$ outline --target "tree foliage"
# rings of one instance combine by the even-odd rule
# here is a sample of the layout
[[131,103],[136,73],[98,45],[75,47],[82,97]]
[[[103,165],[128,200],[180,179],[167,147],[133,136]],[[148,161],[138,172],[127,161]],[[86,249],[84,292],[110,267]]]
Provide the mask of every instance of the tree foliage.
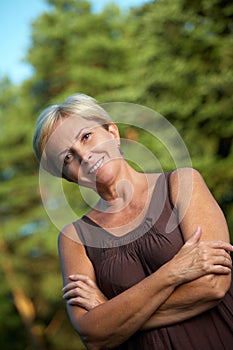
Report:
[[[233,193],[232,142],[233,136],[232,107],[233,73],[232,28],[233,5],[231,1],[223,0],[158,0],[130,10],[125,14],[114,4],[107,6],[101,13],[93,13],[90,2],[83,0],[46,0],[51,8],[35,20],[31,28],[31,47],[25,55],[34,70],[33,75],[19,86],[15,86],[7,79],[0,81],[0,144],[1,148],[0,161],[1,268],[2,282],[0,289],[1,316],[0,321],[0,337],[4,349],[83,349],[81,342],[69,323],[60,291],[62,283],[57,253],[57,229],[49,220],[41,202],[38,183],[38,168],[31,146],[35,120],[39,112],[50,103],[55,103],[75,92],[82,92],[93,96],[100,102],[123,101],[145,105],[164,115],[179,131],[189,150],[194,167],[199,169],[226,215],[231,233],[233,232]],[[164,159],[164,170],[171,170],[174,166],[159,145],[151,141],[149,135],[136,128],[122,125],[122,136],[141,142]],[[64,190],[70,203],[74,208],[80,196],[69,184],[64,185]],[[78,214],[86,210],[83,205],[76,209]]]
[[75,91],[85,91],[85,93],[92,95],[99,96],[107,90],[115,90],[119,89],[126,84],[124,77],[126,61],[128,56],[126,43],[123,44],[121,39],[124,32],[124,17],[116,6],[107,8],[102,13],[96,14],[91,12],[90,4],[86,1],[50,1],[53,5],[50,12],[44,14],[34,22],[32,33],[33,45],[28,54],[28,59],[35,69],[35,74],[32,80],[28,84],[28,89],[40,104],[40,106],[52,99],[62,98]]

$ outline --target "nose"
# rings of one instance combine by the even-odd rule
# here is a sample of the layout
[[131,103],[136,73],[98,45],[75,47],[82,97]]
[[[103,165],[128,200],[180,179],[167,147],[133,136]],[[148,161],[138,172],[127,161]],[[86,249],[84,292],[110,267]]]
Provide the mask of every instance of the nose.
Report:
[[80,163],[87,163],[91,160],[92,156],[92,154],[90,150],[85,147],[81,147],[76,143],[72,146],[73,150],[76,154],[78,157],[80,161]]
[[87,151],[88,152],[83,152],[82,156],[80,158],[82,163],[87,163],[91,160],[92,156],[91,152]]

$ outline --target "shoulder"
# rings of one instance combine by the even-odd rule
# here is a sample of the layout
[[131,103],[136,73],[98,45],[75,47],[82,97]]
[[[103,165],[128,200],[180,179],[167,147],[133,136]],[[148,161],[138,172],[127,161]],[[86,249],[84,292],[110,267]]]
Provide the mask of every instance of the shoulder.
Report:
[[173,171],[170,174],[170,182],[173,187],[177,187],[179,185],[186,186],[191,184],[194,185],[201,185],[205,184],[205,183],[201,174],[199,171],[193,168],[180,168]]
[[198,226],[202,228],[202,236],[201,240],[210,240],[214,239],[219,240],[229,241],[229,234],[226,221],[222,210],[207,186],[201,174],[197,170],[190,168],[182,168],[172,172],[170,176],[172,200],[177,209],[180,224],[184,238],[187,239],[193,234]]
[[60,245],[65,243],[66,242],[70,241],[70,243],[71,245],[73,241],[73,244],[82,244],[81,240],[80,239],[77,231],[73,223],[69,223],[71,224],[68,224],[62,228],[58,236],[58,244]]
[[169,174],[170,189],[172,198],[175,204],[181,201],[185,200],[185,201],[189,200],[195,196],[201,197],[208,193],[209,195],[209,190],[202,176],[199,171],[193,168],[179,168]]
[[172,183],[176,183],[179,181],[183,180],[187,180],[191,179],[191,180],[196,182],[196,181],[200,182],[199,181],[203,182],[203,178],[199,171],[193,168],[188,168],[188,167],[186,168],[179,168],[171,172],[170,171],[170,176]]
[[64,285],[70,282],[69,276],[74,274],[78,274],[87,275],[95,281],[95,274],[94,269],[92,263],[88,257],[84,246],[79,239],[77,232],[73,224],[67,224],[61,231],[58,238],[58,250],[59,258],[63,277]]

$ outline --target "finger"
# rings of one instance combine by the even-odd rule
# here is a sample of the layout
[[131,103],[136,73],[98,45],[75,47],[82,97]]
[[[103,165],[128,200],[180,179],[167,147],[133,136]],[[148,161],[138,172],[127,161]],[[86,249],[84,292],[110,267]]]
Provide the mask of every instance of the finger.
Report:
[[78,289],[74,288],[70,290],[65,292],[63,295],[63,299],[68,299],[72,298],[77,297],[79,296],[79,292]]
[[229,255],[225,252],[224,251],[221,255],[219,251],[216,255],[216,252],[213,256],[213,254],[206,253],[202,255],[199,255],[198,259],[195,264],[200,266],[202,270],[208,273],[222,273],[227,273],[231,272],[232,266],[232,262],[230,258],[229,260]]
[[85,298],[87,299],[89,295],[89,293],[88,292],[79,288],[74,288],[76,289],[73,289],[65,293],[64,292],[63,299],[69,299],[79,297]]
[[95,285],[92,286],[89,282],[89,280],[88,280],[84,282],[83,281],[79,281],[75,282],[76,287],[81,288],[79,289],[86,290],[87,292],[91,292],[94,288],[95,290]]
[[211,272],[209,273],[218,274],[222,274],[226,275],[231,273],[231,268],[221,265],[215,265],[211,268]]
[[199,246],[196,247],[196,252],[198,249],[200,255],[206,256],[208,259],[208,255],[209,257],[216,256],[221,256],[231,261],[231,257],[229,253],[226,250],[222,248],[216,248],[216,245],[214,244],[210,246],[210,245],[203,242],[201,242]]
[[218,249],[219,248],[223,249],[228,252],[233,252],[233,247],[230,243],[223,241],[209,241],[211,246],[214,248]]
[[215,256],[221,256],[228,260],[231,264],[232,262],[232,260],[230,255],[226,250],[222,249],[214,249],[214,252]]
[[88,277],[85,282],[88,286],[92,288],[96,288],[97,286],[97,284],[89,277]]
[[221,265],[227,267],[231,269],[232,267],[232,261],[230,255],[223,249],[212,249],[208,248],[208,250],[204,245],[201,250],[200,248],[197,256],[194,249],[193,254],[190,254],[190,257],[193,256],[196,263],[199,261],[207,267],[209,266],[212,267],[212,265]]
[[64,293],[77,287],[77,282],[73,282],[66,284],[62,289],[62,290]]
[[97,286],[95,282],[88,276],[86,275],[76,274],[74,275],[70,275],[69,278],[70,279],[74,281],[75,281],[79,280],[84,282],[88,285],[93,288],[96,288]]
[[62,289],[62,290],[64,293],[73,289],[79,288],[82,289],[89,291],[91,287],[86,283],[83,282],[79,280],[78,281],[72,282],[65,285]]
[[86,305],[85,300],[83,298],[78,296],[79,297],[74,297],[68,300],[67,303],[67,304],[71,305],[78,306],[85,308],[84,304],[85,305]]
[[68,299],[70,298],[79,296],[87,298],[91,295],[91,292],[92,290],[85,288],[80,287],[80,281],[78,286],[75,286],[71,289],[64,292],[63,297],[64,299]]
[[230,269],[232,268],[232,264],[231,261],[228,261],[230,260],[224,257],[218,256],[220,257],[215,257],[213,260],[213,265],[220,265],[224,267],[226,267]]
[[67,304],[73,306],[78,306],[83,308],[87,310],[88,311],[89,311],[94,308],[94,307],[95,306],[90,303],[85,299],[81,297],[75,297],[77,298],[73,298],[67,301]]
[[231,256],[224,256],[224,254],[221,258],[222,260],[221,264],[224,266],[226,266],[230,268],[231,270],[232,266],[232,261],[230,257]]
[[73,275],[69,275],[69,279],[73,281],[78,281],[78,280],[86,282],[84,281],[86,281],[90,278],[89,277],[88,275],[80,274],[71,274]]
[[66,284],[62,289],[62,291],[64,291],[72,288],[77,285],[76,283],[80,281],[82,281],[88,284],[89,279],[90,280],[89,276],[85,275],[77,274],[73,274],[75,275],[70,275],[69,278],[72,282]]
[[93,287],[97,287],[96,283],[88,276],[87,275],[75,274],[74,275],[70,275],[69,278],[70,279],[74,281],[78,281],[79,280],[84,282],[89,285],[89,286],[95,288]]
[[194,245],[199,242],[201,235],[201,227],[198,226],[196,230],[190,238],[186,241],[185,245]]
[[98,291],[98,288],[94,286],[91,286],[85,282],[85,283],[81,281],[76,281],[78,282],[73,282],[66,285],[62,290],[64,293],[64,298],[69,298],[78,295],[85,297],[87,297],[92,294],[96,294],[96,291]]

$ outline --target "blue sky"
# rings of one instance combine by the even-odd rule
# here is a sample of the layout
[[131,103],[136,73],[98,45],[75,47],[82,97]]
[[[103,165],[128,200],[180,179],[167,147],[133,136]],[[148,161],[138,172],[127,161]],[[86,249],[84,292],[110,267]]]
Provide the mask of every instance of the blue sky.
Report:
[[[30,44],[30,23],[47,9],[46,0],[0,0],[0,43],[1,47],[0,70],[0,81],[3,77],[8,76],[14,84],[19,84],[28,77],[29,77],[31,73],[30,66],[22,62],[23,59]],[[148,0],[115,0],[116,3],[123,9],[127,9],[131,6],[138,6],[150,1]],[[108,0],[91,0],[91,2],[95,11],[99,11],[107,4],[114,1]]]

